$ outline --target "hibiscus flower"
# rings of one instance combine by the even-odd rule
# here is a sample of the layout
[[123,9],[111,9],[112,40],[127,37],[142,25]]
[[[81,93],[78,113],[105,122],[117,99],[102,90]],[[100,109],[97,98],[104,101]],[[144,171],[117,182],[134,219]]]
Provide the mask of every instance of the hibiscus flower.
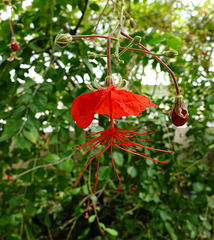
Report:
[[[85,138],[86,142],[74,148],[82,151],[82,155],[93,151],[93,155],[78,178],[72,186],[74,186],[79,180],[93,159],[98,158],[97,165],[96,184],[95,182],[94,194],[96,190],[98,178],[100,157],[107,149],[110,149],[112,162],[114,169],[119,180],[121,180],[117,172],[113,158],[113,148],[117,148],[153,161],[164,163],[168,163],[150,158],[150,154],[142,153],[138,151],[140,148],[170,153],[170,151],[155,149],[141,143],[144,140],[138,138],[139,136],[153,134],[151,131],[143,132],[138,132],[147,128],[147,127],[139,129],[134,127],[121,129],[116,127],[114,123],[114,119],[130,115],[136,116],[141,114],[147,107],[157,107],[155,104],[151,103],[148,97],[132,93],[124,89],[119,89],[122,82],[121,78],[119,82],[116,86],[113,84],[105,88],[100,87],[96,81],[95,85],[100,89],[96,91],[95,89],[89,86],[95,92],[83,94],[75,99],[72,104],[71,111],[72,116],[78,127],[86,128],[90,125],[94,118],[95,113],[108,115],[110,118],[110,128],[99,132],[86,132],[87,136]],[[140,143],[136,143],[138,140]]]

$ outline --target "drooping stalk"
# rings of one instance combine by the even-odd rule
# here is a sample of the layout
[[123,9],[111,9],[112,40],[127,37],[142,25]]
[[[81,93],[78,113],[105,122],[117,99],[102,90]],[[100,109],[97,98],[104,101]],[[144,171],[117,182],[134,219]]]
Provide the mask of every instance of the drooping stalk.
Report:
[[[173,72],[161,59],[156,56],[153,57],[158,61],[168,70],[171,75],[173,79],[176,90],[177,95],[180,95],[180,91],[178,86],[177,81]],[[121,32],[121,36],[122,35],[131,40],[133,40],[133,38],[123,32]],[[138,45],[150,53],[151,53],[149,49],[148,49],[143,45],[139,43]]]
[[9,23],[12,36],[13,37],[14,37],[14,33],[12,21],[9,17],[8,19]]

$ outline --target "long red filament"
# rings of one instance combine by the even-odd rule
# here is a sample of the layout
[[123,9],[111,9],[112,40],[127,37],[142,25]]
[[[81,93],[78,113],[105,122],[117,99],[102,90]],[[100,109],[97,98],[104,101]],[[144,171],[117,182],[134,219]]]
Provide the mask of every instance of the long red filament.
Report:
[[136,132],[140,130],[144,130],[150,126],[138,129],[136,127],[119,129],[120,128],[115,128],[112,107],[111,91],[109,94],[109,99],[110,121],[110,128],[99,132],[86,132],[87,136],[84,138],[88,141],[74,148],[81,150],[83,150],[83,155],[94,149],[93,156],[86,165],[84,169],[80,175],[72,186],[73,187],[79,180],[87,168],[94,158],[98,156],[97,169],[95,187],[93,192],[95,193],[96,191],[98,180],[99,165],[100,161],[100,156],[109,148],[111,148],[111,154],[112,164],[119,181],[121,180],[117,171],[113,158],[113,146],[114,146],[125,151],[133,154],[153,161],[167,164],[167,162],[157,160],[147,157],[151,155],[149,154],[141,153],[137,151],[140,148],[151,150],[161,151],[162,152],[171,153],[171,151],[157,149],[146,146],[132,141],[151,141],[149,140],[143,140],[136,138],[143,135],[149,135],[154,133],[149,131],[145,132]]

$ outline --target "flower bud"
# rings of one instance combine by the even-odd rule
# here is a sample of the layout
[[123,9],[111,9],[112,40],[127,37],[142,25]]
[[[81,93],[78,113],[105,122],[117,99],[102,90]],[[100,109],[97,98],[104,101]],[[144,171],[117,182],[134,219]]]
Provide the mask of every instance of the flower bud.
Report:
[[3,0],[4,5],[10,5],[11,0]]
[[56,36],[55,43],[55,44],[59,46],[60,48],[64,48],[65,47],[69,44],[70,44],[72,40],[72,36],[69,34],[59,34]]
[[136,24],[133,18],[130,18],[129,22],[131,27],[134,28],[136,27]]
[[123,192],[123,189],[120,187],[117,188],[117,193],[119,193]]
[[171,50],[164,52],[164,56],[171,58],[173,58],[177,56],[178,54],[178,52],[176,50],[172,49]]
[[141,37],[139,36],[135,36],[132,43],[135,44],[136,44],[140,43],[141,39]]
[[188,116],[188,112],[187,108],[184,103],[182,95],[178,95],[177,97],[176,95],[175,102],[173,108],[174,109],[170,112],[171,120],[172,118],[172,123],[176,126],[182,126],[187,122]]
[[24,28],[24,25],[20,23],[15,24],[20,28]]
[[10,47],[11,47],[12,51],[14,51],[14,52],[18,50],[19,49],[19,45],[18,42],[17,42],[15,37],[12,37],[11,39],[11,43],[7,45]]
[[19,47],[18,42],[13,42],[15,43],[11,43],[11,49],[14,51],[18,51]]
[[89,52],[88,57],[90,59],[95,59],[97,56],[97,54],[93,52]]
[[10,175],[6,175],[6,179],[9,180],[13,179],[12,178],[12,176]]

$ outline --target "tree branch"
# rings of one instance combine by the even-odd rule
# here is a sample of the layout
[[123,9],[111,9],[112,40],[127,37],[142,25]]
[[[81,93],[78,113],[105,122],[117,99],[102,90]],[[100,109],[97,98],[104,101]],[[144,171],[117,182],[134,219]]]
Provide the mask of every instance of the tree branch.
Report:
[[74,30],[70,29],[70,33],[71,35],[75,35],[84,17],[86,9],[88,4],[88,0],[85,0],[85,5],[82,11],[82,15],[77,24],[75,29]]

